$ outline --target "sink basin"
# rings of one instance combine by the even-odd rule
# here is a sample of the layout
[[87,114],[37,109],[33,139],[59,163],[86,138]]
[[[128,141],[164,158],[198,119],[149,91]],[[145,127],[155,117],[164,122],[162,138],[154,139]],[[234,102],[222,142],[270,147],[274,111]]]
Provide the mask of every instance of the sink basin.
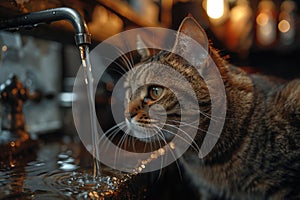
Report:
[[36,148],[30,149],[23,155],[11,155],[4,159],[0,160],[0,199],[84,199],[120,199],[124,200],[129,199],[164,200],[173,199],[198,199],[194,192],[195,190],[190,183],[191,181],[186,178],[182,169],[175,163],[163,169],[158,171],[134,175],[125,173],[102,166],[102,170],[101,177],[93,181],[92,170],[92,165],[93,161],[92,157],[82,144],[77,136],[69,135],[62,136],[60,133],[51,133],[53,134],[41,135],[37,142]]
[[0,165],[0,199],[125,199],[140,199],[144,194],[146,184],[133,184],[133,182],[138,181],[138,175],[135,176],[110,169],[103,166],[101,176],[93,181],[92,170],[92,158],[82,145],[77,137],[66,136],[62,137],[58,134],[52,134],[50,135],[43,135],[38,141],[37,147],[26,152],[26,155],[19,154],[15,155],[11,154],[6,158],[1,160]]

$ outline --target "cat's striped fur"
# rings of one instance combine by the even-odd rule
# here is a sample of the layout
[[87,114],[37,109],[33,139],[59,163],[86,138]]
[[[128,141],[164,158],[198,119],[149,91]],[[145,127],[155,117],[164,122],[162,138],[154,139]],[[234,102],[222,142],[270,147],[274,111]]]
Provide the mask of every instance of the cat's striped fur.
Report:
[[[199,159],[198,154],[194,148],[190,148],[181,159],[182,163],[194,184],[199,190],[203,199],[300,199],[300,80],[285,82],[259,75],[249,75],[243,71],[229,64],[219,56],[218,52],[210,46],[205,33],[193,18],[187,17],[180,26],[179,31],[191,37],[202,45],[207,50],[219,69],[224,83],[227,99],[227,111],[224,128],[218,142],[210,153],[203,159]],[[140,79],[147,79],[153,63],[163,64],[174,68],[189,80],[197,96],[199,102],[200,110],[208,114],[201,117],[198,133],[194,142],[200,147],[210,120],[209,116],[211,107],[210,96],[206,84],[211,84],[202,80],[191,65],[177,55],[166,52],[160,52],[137,65],[135,72],[128,80],[127,87],[132,87]],[[170,118],[180,121],[180,107],[173,93],[166,90],[158,101],[152,101],[147,105],[143,103],[148,91],[147,85],[129,98],[126,114],[128,118],[134,118],[139,123],[144,123],[147,118],[147,109],[156,103],[163,104],[165,108],[170,109]],[[187,43],[182,46],[178,40],[174,48],[180,48],[188,53],[192,51]],[[139,48],[141,55],[145,57],[147,53],[145,49]],[[163,74],[161,76],[164,81],[173,81]],[[177,84],[178,90],[185,90]]]

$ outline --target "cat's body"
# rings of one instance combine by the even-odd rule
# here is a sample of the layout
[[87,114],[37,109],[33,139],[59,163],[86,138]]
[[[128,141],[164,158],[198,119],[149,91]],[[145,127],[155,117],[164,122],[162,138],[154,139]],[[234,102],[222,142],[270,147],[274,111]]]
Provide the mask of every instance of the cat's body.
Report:
[[[209,199],[220,197],[228,199],[293,199],[300,198],[300,117],[299,113],[300,105],[300,80],[296,80],[285,84],[280,84],[262,76],[256,75],[250,76],[242,72],[235,75],[239,84],[244,83],[247,89],[229,86],[226,90],[228,102],[228,110],[223,131],[218,142],[212,152],[201,161],[194,152],[187,152],[183,157],[182,162],[203,196]],[[233,75],[234,71],[229,73]]]
[[[300,198],[300,80],[295,80],[287,83],[264,76],[247,74],[243,71],[229,64],[219,56],[217,51],[209,46],[205,33],[192,18],[187,18],[182,24],[179,31],[191,37],[201,44],[207,50],[219,69],[225,88],[227,104],[227,109],[224,127],[219,140],[210,153],[201,160],[194,148],[190,147],[180,160],[185,168],[190,178],[201,194],[202,199],[293,199]],[[196,76],[197,72],[189,63],[178,56],[166,53],[160,53],[138,65],[136,70],[127,83],[127,87],[132,87],[141,78],[147,80],[148,76],[142,66],[150,67],[154,62],[171,67],[185,76],[192,86],[199,102],[200,110],[208,114],[200,118],[199,129],[194,141],[200,147],[210,120],[211,108],[211,103],[207,84],[213,84],[213,82],[204,82],[200,76]],[[128,106],[125,114],[131,126],[143,126],[148,116],[147,111],[153,104],[160,104],[169,109],[170,116],[180,121],[180,106],[176,106],[176,99],[167,88],[162,89],[159,87],[147,86],[128,96]],[[181,44],[179,40],[174,47],[184,51],[189,45]],[[150,87],[155,92],[149,96]],[[167,76],[162,76],[162,79],[167,79]],[[193,109],[193,105],[187,109]],[[132,118],[135,124],[131,123]],[[187,53],[192,50],[187,49]],[[178,85],[178,89],[183,86]]]

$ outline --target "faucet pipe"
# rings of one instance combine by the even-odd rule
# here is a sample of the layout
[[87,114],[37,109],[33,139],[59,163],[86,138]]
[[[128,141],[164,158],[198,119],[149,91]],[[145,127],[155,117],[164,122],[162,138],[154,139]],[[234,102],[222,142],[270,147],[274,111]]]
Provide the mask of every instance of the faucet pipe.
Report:
[[75,41],[77,46],[85,45],[87,44],[91,44],[91,35],[88,30],[87,26],[84,20],[81,16],[76,10],[65,7],[60,8],[56,8],[29,13],[18,16],[13,18],[5,19],[0,20],[0,30],[17,30],[20,28],[33,28],[43,23],[50,23],[54,21],[65,20],[69,21],[73,26],[75,30]]

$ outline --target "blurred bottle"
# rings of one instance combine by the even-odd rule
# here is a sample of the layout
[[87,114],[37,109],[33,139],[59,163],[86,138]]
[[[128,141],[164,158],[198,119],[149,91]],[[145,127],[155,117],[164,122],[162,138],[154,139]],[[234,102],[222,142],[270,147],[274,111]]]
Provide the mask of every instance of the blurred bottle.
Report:
[[227,23],[226,40],[226,45],[229,50],[237,52],[241,55],[242,54],[246,56],[248,53],[249,48],[252,46],[253,40],[253,12],[250,6],[250,4],[249,0],[238,0],[235,5],[231,10],[229,19]]
[[296,6],[295,2],[294,2],[290,0],[285,0],[287,1],[283,1],[280,7],[279,21],[278,26],[279,35],[280,43],[283,45],[290,45],[294,42],[295,36],[295,16]]
[[277,16],[276,7],[273,1],[269,0],[261,0],[258,5],[258,8],[256,18],[256,41],[259,46],[261,46],[265,47],[274,45],[276,43],[277,35]]

